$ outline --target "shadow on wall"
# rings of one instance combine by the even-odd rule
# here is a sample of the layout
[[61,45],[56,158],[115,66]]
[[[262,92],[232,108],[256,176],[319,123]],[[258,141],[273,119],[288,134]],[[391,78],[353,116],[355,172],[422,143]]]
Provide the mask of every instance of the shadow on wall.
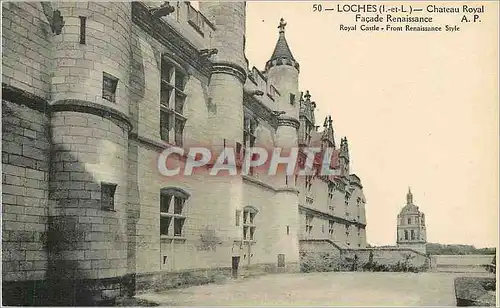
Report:
[[[137,270],[137,259],[138,239],[138,234],[137,225],[139,221],[141,212],[140,206],[141,194],[139,188],[139,160],[138,145],[136,141],[129,140],[128,149],[128,191],[127,218],[127,233],[128,237],[127,250],[127,272],[132,273],[126,296],[134,296],[137,290],[135,274]],[[131,36],[131,43],[130,61],[129,72],[129,92],[130,96],[129,113],[132,129],[132,136],[137,133],[139,118],[139,106],[145,95],[145,70],[143,61],[144,59],[141,48],[136,36]]]

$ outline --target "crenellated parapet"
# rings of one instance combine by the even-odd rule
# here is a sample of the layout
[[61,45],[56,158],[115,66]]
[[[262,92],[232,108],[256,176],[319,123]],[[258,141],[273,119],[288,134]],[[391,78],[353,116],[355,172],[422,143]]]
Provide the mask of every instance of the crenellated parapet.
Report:
[[301,92],[301,96],[299,100],[300,104],[299,115],[302,119],[303,118],[312,125],[316,124],[315,123],[315,118],[314,111],[316,107],[316,103],[313,101],[311,101],[311,95],[307,89],[305,93]]

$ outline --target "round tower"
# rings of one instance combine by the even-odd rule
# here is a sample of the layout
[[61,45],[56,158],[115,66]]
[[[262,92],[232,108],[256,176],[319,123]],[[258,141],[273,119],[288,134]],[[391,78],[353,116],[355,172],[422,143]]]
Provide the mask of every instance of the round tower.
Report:
[[[49,228],[48,235],[49,257],[49,278],[62,283],[61,294],[54,294],[63,305],[90,305],[103,299],[101,289],[109,287],[91,285],[100,279],[117,280],[127,273],[127,235],[126,230],[128,132],[131,126],[128,116],[129,105],[128,82],[130,50],[131,4],[123,2],[62,2],[57,7],[64,20],[61,34],[54,36],[54,70],[52,80],[51,107],[52,113],[51,120],[52,148],[51,155]],[[116,282],[109,292],[119,292]]]
[[[215,107],[209,112],[209,124],[210,129],[207,133],[207,138],[217,156],[221,153],[222,148],[243,149],[243,139],[244,118],[243,109],[243,86],[246,80],[247,65],[244,53],[246,14],[246,2],[201,1],[199,5],[201,13],[215,26],[216,30],[211,40],[211,48],[216,48],[218,52],[212,59],[212,72],[209,85],[209,99]],[[214,206],[213,216],[205,222],[215,229],[218,237],[222,239],[222,247],[217,248],[227,254],[227,265],[231,264],[242,252],[243,228],[235,224],[235,218],[241,219],[236,213],[243,213],[243,184],[241,176],[235,175],[219,175],[210,177],[204,184],[207,189],[206,202]],[[220,198],[223,191],[224,197]]]
[[[285,112],[277,117],[278,125],[275,137],[275,146],[281,149],[281,157],[290,156],[291,151],[298,148],[299,111],[300,107],[298,88],[299,63],[293,57],[285,37],[285,22],[282,18],[278,27],[279,31],[279,36],[273,53],[265,68],[268,87],[275,86],[280,95],[276,101],[276,110]],[[285,168],[278,168],[278,172],[271,180],[276,189],[271,216],[274,218],[268,227],[269,236],[273,241],[269,248],[268,259],[277,261],[277,271],[299,271],[299,245],[298,241],[300,228],[298,208],[299,200],[299,193],[295,184],[295,175],[287,174]]]
[[426,254],[426,237],[425,216],[413,202],[413,196],[410,187],[407,194],[407,203],[398,215],[397,230],[397,246],[401,248],[409,248]]
[[267,62],[265,67],[266,75],[268,79],[268,86],[273,85],[278,89],[280,96],[277,102],[276,109],[280,111],[285,111],[287,116],[292,118],[299,119],[299,95],[298,86],[299,64],[293,56],[286,39],[285,34],[285,28],[287,24],[282,17],[278,26],[279,32],[279,36],[275,48],[271,57]]
[[212,75],[210,81],[210,98],[215,106],[216,111],[209,115],[212,129],[211,133],[213,145],[219,145],[234,146],[236,142],[241,142],[243,134],[243,86],[246,80],[246,62],[244,54],[244,46],[246,7],[246,2],[201,1],[199,5],[201,12],[215,25],[216,30],[211,41],[211,48],[216,48],[219,52],[212,58],[213,66]]

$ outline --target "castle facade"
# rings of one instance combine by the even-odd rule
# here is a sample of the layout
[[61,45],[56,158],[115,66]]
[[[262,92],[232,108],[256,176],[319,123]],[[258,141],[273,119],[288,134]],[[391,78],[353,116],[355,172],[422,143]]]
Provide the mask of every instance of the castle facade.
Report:
[[[117,296],[173,285],[188,276],[209,278],[215,271],[236,276],[245,271],[298,271],[301,242],[326,239],[345,249],[366,248],[365,198],[360,178],[349,171],[350,161],[347,137],[336,143],[331,116],[317,126],[314,113],[316,105],[308,91],[301,91],[298,82],[300,66],[286,40],[284,19],[279,22],[277,43],[263,70],[249,67],[245,54],[246,2],[201,2],[199,11],[186,2],[149,3],[145,2],[3,2],[2,124],[2,267],[4,305],[29,305],[50,304],[81,305],[112,302]],[[171,178],[163,176],[158,169],[158,156],[167,147],[190,148],[194,146],[217,148],[232,147],[239,153],[256,146],[271,148],[314,147],[333,150],[332,166],[337,175],[292,176],[285,174],[270,176],[256,168],[249,175],[211,176],[202,173]],[[305,161],[307,155],[301,150],[299,160]]]

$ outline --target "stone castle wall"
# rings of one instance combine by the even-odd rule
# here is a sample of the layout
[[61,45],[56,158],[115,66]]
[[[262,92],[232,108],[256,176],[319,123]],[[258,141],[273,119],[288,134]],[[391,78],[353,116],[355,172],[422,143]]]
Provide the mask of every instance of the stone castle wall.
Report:
[[[184,129],[185,146],[201,146],[227,142],[234,145],[243,138],[243,90],[244,82],[234,70],[245,69],[244,46],[245,15],[244,4],[213,4],[202,4],[202,9],[220,16],[213,20],[220,32],[216,33],[206,19],[204,37],[189,22],[189,3],[176,3],[177,12],[162,19],[176,31],[186,35],[177,41],[156,32],[147,32],[134,15],[149,11],[140,4],[83,2],[45,3],[12,2],[3,4],[3,90],[2,113],[3,283],[4,305],[72,305],[111,304],[114,298],[143,290],[177,286],[199,281],[212,281],[218,275],[229,275],[233,256],[240,258],[240,274],[267,272],[290,272],[299,270],[299,238],[303,229],[299,221],[298,196],[294,184],[281,179],[276,183],[265,177],[210,177],[210,182],[202,175],[167,178],[158,173],[158,157],[165,146],[160,137],[160,76],[162,54],[189,76],[184,92],[188,97],[183,113],[188,120]],[[186,219],[180,238],[160,236],[160,190],[174,187],[190,194],[183,211]],[[286,128],[281,139],[273,124],[263,121],[256,134],[258,143],[274,146],[276,140],[291,143],[296,142],[295,128]],[[243,226],[236,213],[250,206],[256,210],[254,241],[242,241]],[[183,61],[177,43],[197,54],[200,49],[217,47],[221,50],[212,63],[186,55]],[[102,209],[101,190],[103,183],[117,184],[113,210]],[[118,79],[114,103],[102,98],[104,74],[109,74]],[[58,9],[66,21],[61,33],[55,36],[46,17]],[[85,43],[81,43],[81,17],[86,17]],[[278,102],[265,95],[264,103],[275,108]],[[316,191],[324,190],[317,203],[326,198],[326,185]],[[265,93],[271,84],[265,79]],[[206,70],[216,71],[210,78]],[[278,103],[288,103],[285,98]]]
[[[15,289],[33,288],[32,284],[36,281],[41,281],[46,278],[48,266],[47,240],[46,233],[48,221],[48,193],[49,165],[48,154],[50,150],[48,127],[49,120],[46,114],[8,101],[2,101],[2,228],[2,278],[4,287],[10,284],[13,288],[4,289],[3,297],[12,297],[23,303],[26,295]],[[24,282],[31,281],[30,285]]]
[[370,262],[370,253],[372,256],[372,262],[380,266],[390,267],[398,264],[405,264],[410,267],[415,268],[428,268],[430,264],[430,258],[418,252],[410,249],[386,248],[350,249],[343,249],[330,240],[300,240],[301,267],[303,271],[337,271],[354,270],[353,264],[356,263],[357,267],[355,270],[361,270],[364,265]]

